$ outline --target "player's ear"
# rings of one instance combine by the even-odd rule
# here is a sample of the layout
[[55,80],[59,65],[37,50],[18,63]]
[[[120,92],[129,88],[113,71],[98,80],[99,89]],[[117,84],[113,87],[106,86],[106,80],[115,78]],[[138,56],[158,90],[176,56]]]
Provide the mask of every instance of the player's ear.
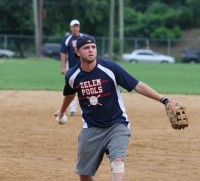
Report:
[[79,50],[80,49],[76,49],[75,51],[75,55],[76,57],[80,57]]

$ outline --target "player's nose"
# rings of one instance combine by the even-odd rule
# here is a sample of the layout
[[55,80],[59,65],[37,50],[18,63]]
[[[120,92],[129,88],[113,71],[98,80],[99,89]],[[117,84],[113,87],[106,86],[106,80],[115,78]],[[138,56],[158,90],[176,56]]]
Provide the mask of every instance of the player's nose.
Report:
[[93,48],[91,47],[89,47],[89,52],[92,52],[93,50]]

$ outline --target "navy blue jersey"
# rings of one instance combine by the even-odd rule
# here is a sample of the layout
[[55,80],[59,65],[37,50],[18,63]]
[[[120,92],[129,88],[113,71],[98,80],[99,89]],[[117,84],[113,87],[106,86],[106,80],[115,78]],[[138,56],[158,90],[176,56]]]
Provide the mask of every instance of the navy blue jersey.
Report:
[[75,54],[76,42],[79,37],[83,35],[81,34],[78,36],[72,36],[70,33],[70,35],[65,37],[62,42],[60,50],[60,53],[64,53],[67,54],[68,58],[68,62],[69,68],[71,68],[78,64],[79,64],[80,60],[80,58],[76,57]]
[[124,69],[114,62],[110,60],[101,59],[97,59],[97,64],[95,68],[90,72],[86,72],[81,69],[80,64],[74,67],[68,71],[65,77],[66,83],[64,88],[63,95],[68,95],[73,94],[77,92],[80,106],[82,110],[83,126],[84,128],[95,127],[108,127],[113,125],[117,123],[122,123],[129,127],[129,123],[125,109],[123,104],[121,95],[120,90],[120,86],[130,92],[135,88],[139,81],[126,72]]

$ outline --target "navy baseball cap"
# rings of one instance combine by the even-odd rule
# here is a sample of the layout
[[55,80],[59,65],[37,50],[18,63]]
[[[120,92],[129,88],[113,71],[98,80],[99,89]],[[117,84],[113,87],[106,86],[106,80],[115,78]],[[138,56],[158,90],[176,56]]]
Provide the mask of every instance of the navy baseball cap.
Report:
[[76,44],[76,48],[78,49],[87,44],[93,43],[96,44],[96,41],[94,37],[90,35],[86,34],[85,34],[81,36],[80,36],[77,41]]

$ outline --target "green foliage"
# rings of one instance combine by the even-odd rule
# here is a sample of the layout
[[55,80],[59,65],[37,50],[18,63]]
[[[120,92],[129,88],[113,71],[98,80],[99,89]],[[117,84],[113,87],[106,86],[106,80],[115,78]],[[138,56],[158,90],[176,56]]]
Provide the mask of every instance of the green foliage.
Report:
[[[161,37],[174,38],[179,38],[181,34],[181,30],[200,26],[200,13],[199,9],[200,5],[200,1],[198,0],[143,0],[138,1],[128,0],[124,0],[124,25],[125,37],[153,37],[157,38]],[[79,19],[81,23],[81,31],[90,34],[97,36],[108,36],[109,25],[110,1],[106,0],[86,0],[82,1],[78,0],[44,0],[44,9],[46,13],[46,17],[44,17],[43,26],[43,34],[47,36],[63,36],[69,29],[69,22],[73,19]],[[33,8],[32,1],[22,0],[0,0],[0,13],[1,18],[0,25],[0,34],[21,34],[25,35],[34,34],[33,17]],[[118,36],[119,18],[118,14],[119,2],[115,0],[115,36]]]
[[46,16],[43,22],[43,29],[44,35],[48,35],[55,36],[55,35],[60,36],[64,36],[65,32],[68,30],[69,24],[67,21],[66,16],[66,6],[61,6],[63,5],[59,4],[56,6],[53,4],[48,4],[48,6],[45,6]]
[[186,0],[186,5],[189,9],[190,8],[192,14],[194,19],[194,23],[193,26],[198,27],[200,26],[200,11],[199,9],[200,5],[200,1],[198,0]]
[[154,3],[150,6],[149,7],[146,12],[148,14],[165,15],[167,12],[168,14],[168,12],[170,9],[167,4],[156,2]]
[[179,27],[177,26],[176,26],[172,29],[171,29],[164,27],[160,27],[155,29],[155,31],[153,31],[150,35],[151,38],[168,38],[175,39],[180,37],[181,33],[181,31]]
[[[102,10],[103,12],[103,9],[108,7],[109,6],[109,2],[106,0],[97,1],[91,0],[85,0],[84,3],[79,0],[75,0],[71,2],[72,6],[77,7],[76,9],[75,7],[75,13],[80,13],[84,12],[83,17],[81,18],[88,19],[86,20],[92,23],[99,22],[100,22],[104,19],[103,16],[104,16]],[[84,10],[83,12],[83,8],[84,6]],[[79,10],[82,9],[82,11]]]
[[193,11],[190,11],[192,10],[186,7],[182,7],[181,9],[182,11],[180,15],[180,16],[177,21],[177,25],[181,26],[179,27],[183,29],[188,29],[194,26],[195,22],[194,14]]
[[73,14],[77,16],[75,17],[80,20],[82,24],[81,23],[81,28],[83,32],[87,32],[89,34],[98,36],[106,35],[108,34],[109,20],[109,1],[105,0],[97,1],[99,0],[86,0],[82,1],[78,0],[74,0],[70,2],[73,8]]
[[129,36],[134,35],[135,37],[135,35],[138,31],[139,30],[143,27],[141,26],[139,26],[138,23],[138,18],[139,20],[142,15],[143,14],[139,13],[133,9],[129,7],[125,7],[124,12],[124,25],[125,23],[124,32],[126,36]]
[[81,26],[81,31],[83,32],[87,32],[87,34],[90,34],[98,36],[98,35],[102,36],[107,34],[108,30],[109,29],[104,27],[108,27],[109,20],[108,22],[107,20],[108,18],[109,4],[107,0],[96,1],[94,0],[84,0],[86,1],[74,0],[64,1],[56,6],[55,5],[54,3],[51,3],[47,0],[46,3],[46,8],[47,16],[44,22],[44,33],[47,35],[61,35],[63,36],[68,30],[69,32],[69,24],[72,19],[76,19],[80,20]]
[[[144,35],[142,36],[153,38],[179,38],[181,35],[181,31],[176,22],[179,17],[181,13],[181,11],[172,8],[165,4],[155,2],[157,3],[154,3],[148,8],[146,12],[142,14],[135,11],[131,11],[131,9],[126,9],[126,13],[130,15],[127,17],[131,19],[131,15],[135,20],[135,22],[136,23],[132,24],[133,28],[129,27],[129,29],[124,29],[126,30],[125,34],[129,30],[128,34],[134,33],[140,36]],[[125,19],[126,22],[129,19]]]
[[3,34],[23,34],[27,35],[29,34],[33,34],[33,25],[32,10],[31,3],[27,1],[21,0],[9,1],[11,0],[1,0],[0,3],[0,11],[1,15],[0,28],[0,33]]

